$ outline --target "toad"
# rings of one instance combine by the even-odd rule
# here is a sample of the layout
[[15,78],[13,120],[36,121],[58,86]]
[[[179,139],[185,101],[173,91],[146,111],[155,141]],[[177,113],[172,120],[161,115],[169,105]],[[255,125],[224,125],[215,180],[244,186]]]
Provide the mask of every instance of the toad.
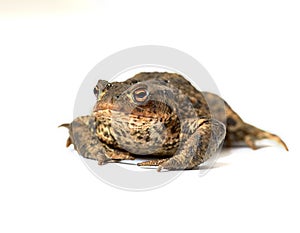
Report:
[[69,129],[69,137],[67,141],[67,147],[72,144],[77,152],[85,158],[97,160],[100,166],[108,162],[117,162],[123,160],[132,160],[138,157],[152,158],[136,165],[140,166],[158,166],[158,172],[162,169],[171,170],[194,169],[207,160],[225,145],[230,146],[238,142],[243,142],[251,148],[256,149],[256,140],[267,139],[276,141],[288,150],[287,146],[278,136],[255,127],[243,121],[222,98],[214,94],[197,90],[191,83],[180,74],[164,72],[142,72],[123,82],[110,82],[100,79],[94,89],[96,101],[91,115],[77,117],[69,124],[61,125]]

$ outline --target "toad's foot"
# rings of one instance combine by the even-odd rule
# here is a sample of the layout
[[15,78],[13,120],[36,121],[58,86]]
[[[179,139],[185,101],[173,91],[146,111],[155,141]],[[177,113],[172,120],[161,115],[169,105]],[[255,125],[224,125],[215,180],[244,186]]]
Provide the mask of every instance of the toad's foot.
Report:
[[228,136],[227,145],[229,145],[233,142],[238,141],[244,141],[249,147],[253,149],[257,149],[256,142],[256,141],[264,139],[271,140],[276,142],[283,147],[288,151],[288,148],[284,141],[278,136],[255,127],[249,124],[245,123],[243,123],[243,124],[239,129],[234,132],[230,132]]
[[169,159],[153,159],[155,160],[150,160],[138,163],[137,165],[140,166],[158,166],[162,164]]
[[107,162],[114,162],[120,160],[134,160],[135,158],[128,153],[128,152],[110,148],[105,144],[101,142],[95,133],[94,118],[89,116],[82,116],[84,117],[79,117],[75,119],[72,123],[68,124],[62,124],[61,126],[69,129],[69,137],[66,144],[67,147],[73,144],[76,151],[85,158],[97,160],[99,165],[101,165]]

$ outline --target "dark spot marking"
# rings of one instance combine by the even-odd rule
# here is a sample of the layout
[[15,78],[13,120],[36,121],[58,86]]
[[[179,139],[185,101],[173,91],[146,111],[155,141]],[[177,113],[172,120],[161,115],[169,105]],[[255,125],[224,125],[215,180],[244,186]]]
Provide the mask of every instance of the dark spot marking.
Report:
[[227,125],[230,126],[235,126],[236,125],[236,121],[230,117],[228,117],[227,120]]
[[171,128],[171,133],[174,134],[179,131],[177,130],[180,129],[176,126]]
[[199,109],[203,106],[202,105],[200,101],[196,101],[198,102],[194,103],[194,108]]
[[126,137],[126,135],[124,131],[121,131],[122,136],[125,137]]
[[95,87],[93,91],[94,91],[94,94],[97,98],[99,93],[99,88],[97,87]]

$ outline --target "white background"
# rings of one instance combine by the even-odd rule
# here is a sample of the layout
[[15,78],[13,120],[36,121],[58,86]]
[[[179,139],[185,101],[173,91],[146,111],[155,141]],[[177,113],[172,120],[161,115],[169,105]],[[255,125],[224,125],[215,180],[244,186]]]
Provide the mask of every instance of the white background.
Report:
[[[300,47],[300,11],[299,1],[286,0],[278,1],[257,0],[249,1],[228,0],[192,1],[155,1],[114,0],[98,1],[34,1],[10,1],[0,0],[0,7],[0,87],[1,115],[0,208],[0,232],[96,232],[115,231],[148,232],[152,231],[245,232],[299,232],[300,201],[299,180],[299,85],[296,81],[299,77]],[[57,125],[72,120],[73,105],[77,91],[86,74],[102,59],[122,49],[145,44],[165,45],[179,49],[197,58],[211,74],[221,91],[222,95],[245,120],[281,136],[289,146],[291,152],[286,152],[280,147],[266,147],[256,151],[245,148],[226,151],[212,170],[205,177],[199,177],[197,171],[187,171],[172,183],[159,189],[145,192],[131,192],[119,190],[102,183],[87,170],[80,158],[64,147],[67,134],[65,129],[57,129]]]

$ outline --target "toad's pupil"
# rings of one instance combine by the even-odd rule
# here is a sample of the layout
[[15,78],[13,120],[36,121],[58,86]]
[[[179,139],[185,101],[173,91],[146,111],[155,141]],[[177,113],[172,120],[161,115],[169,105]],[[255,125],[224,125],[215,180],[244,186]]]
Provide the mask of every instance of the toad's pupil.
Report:
[[136,97],[142,99],[146,96],[146,92],[145,91],[141,91],[143,92],[136,93]]

